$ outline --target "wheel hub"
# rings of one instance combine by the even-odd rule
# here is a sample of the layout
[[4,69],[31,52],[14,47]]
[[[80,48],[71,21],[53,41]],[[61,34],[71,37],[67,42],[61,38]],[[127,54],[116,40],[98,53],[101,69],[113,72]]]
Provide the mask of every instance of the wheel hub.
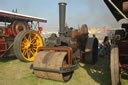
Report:
[[24,47],[24,48],[29,49],[31,45],[31,43],[29,42],[27,42]]

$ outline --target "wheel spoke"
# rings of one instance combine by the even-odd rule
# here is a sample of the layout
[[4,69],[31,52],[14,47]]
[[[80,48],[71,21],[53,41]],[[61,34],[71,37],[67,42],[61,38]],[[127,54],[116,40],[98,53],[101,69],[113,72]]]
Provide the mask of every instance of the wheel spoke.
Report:
[[31,51],[34,53],[35,53],[34,49],[32,47]]
[[37,42],[32,45],[34,46],[39,46],[40,44],[41,43]]
[[37,45],[33,45],[33,47],[37,47]]
[[[35,35],[31,41],[32,45],[33,44],[39,40],[40,39],[36,36]],[[34,41],[35,41],[35,42],[34,43]]]
[[21,45],[24,46],[25,44],[24,40],[23,42],[22,40]]
[[37,46],[33,46],[35,49],[39,47]]
[[23,47],[23,48],[20,49],[25,50],[27,49]]
[[33,50],[37,51],[36,47],[35,49],[34,47]]
[[34,54],[31,49],[30,52],[33,56]]
[[25,54],[29,53],[28,52],[28,50],[26,50]]
[[29,41],[31,41],[31,33],[29,33],[28,38]]
[[31,41],[35,40],[37,37],[38,36],[34,36],[32,40]]
[[24,42],[25,40],[27,43],[28,40],[26,36],[24,36],[23,40],[24,38]]
[[28,50],[23,50],[23,52],[22,52],[24,56],[25,56]]
[[34,44],[36,40],[34,39],[32,39],[31,42],[31,44]]
[[30,58],[30,51],[27,52],[27,57]]
[[23,53],[24,56],[26,51],[27,50],[23,50],[22,54]]

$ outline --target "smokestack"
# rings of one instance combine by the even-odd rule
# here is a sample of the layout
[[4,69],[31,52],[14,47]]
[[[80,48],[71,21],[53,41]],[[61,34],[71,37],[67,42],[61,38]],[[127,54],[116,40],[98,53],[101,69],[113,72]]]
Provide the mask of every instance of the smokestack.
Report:
[[59,34],[60,36],[64,36],[65,32],[65,15],[66,11],[65,13],[66,7],[67,4],[63,2],[62,2],[60,3],[59,4]]

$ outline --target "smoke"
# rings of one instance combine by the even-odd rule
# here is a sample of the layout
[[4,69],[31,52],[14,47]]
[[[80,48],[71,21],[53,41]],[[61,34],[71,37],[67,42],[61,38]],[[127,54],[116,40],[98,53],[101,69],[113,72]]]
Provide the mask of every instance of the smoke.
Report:
[[[107,7],[103,1],[104,0],[79,0],[79,4],[76,4],[76,7],[80,8],[83,7],[84,7],[85,10],[81,10],[81,12],[79,8],[78,10],[75,8],[73,8],[77,10],[76,11],[75,16],[71,17],[73,16],[71,14],[69,18],[68,17],[69,23],[73,25],[74,24],[78,24],[76,25],[75,26],[75,27],[79,24],[86,24],[90,27],[104,27],[105,25],[109,25],[113,27],[118,27],[120,26],[115,19]],[[74,0],[70,0],[70,5],[73,1]],[[72,23],[71,19],[73,19],[74,23]],[[73,10],[72,8],[71,10]],[[71,12],[70,10],[69,12]],[[72,18],[74,17],[74,19]]]

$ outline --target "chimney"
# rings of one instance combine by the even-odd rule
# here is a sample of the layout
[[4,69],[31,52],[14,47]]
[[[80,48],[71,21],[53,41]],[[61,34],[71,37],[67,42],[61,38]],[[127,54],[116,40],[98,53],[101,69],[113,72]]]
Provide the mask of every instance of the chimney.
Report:
[[66,7],[67,4],[63,2],[62,2],[60,3],[59,4],[59,34],[60,36],[64,36],[66,32],[65,31],[65,15],[66,11],[65,13]]

